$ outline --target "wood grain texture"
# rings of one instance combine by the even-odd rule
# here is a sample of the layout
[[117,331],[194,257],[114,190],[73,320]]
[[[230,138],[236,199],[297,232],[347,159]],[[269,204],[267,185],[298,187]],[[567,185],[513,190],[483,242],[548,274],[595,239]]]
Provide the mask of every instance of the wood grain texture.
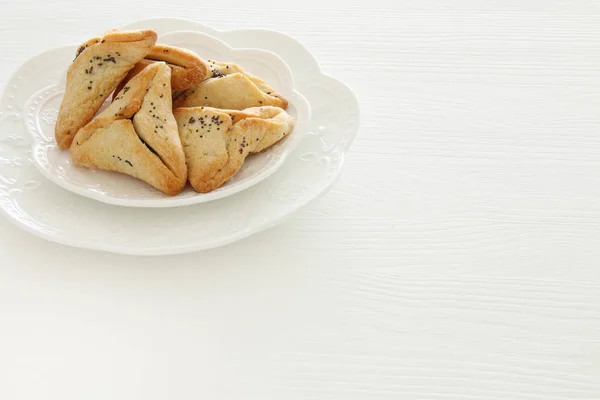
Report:
[[135,258],[64,248],[30,236],[3,222],[0,229],[0,399],[153,399],[177,398],[244,399],[511,399],[600,399],[600,22],[600,3],[593,1],[522,1],[430,0],[389,5],[377,1],[362,5],[308,2],[268,6],[266,1],[213,7],[190,1],[105,1],[90,6],[74,1],[0,1],[0,89],[23,61],[48,48],[73,43],[136,19],[163,16],[192,18],[220,29],[271,28],[293,35],[313,50],[324,71],[350,84],[361,100],[363,124],[335,189],[285,224],[225,248],[175,257]]

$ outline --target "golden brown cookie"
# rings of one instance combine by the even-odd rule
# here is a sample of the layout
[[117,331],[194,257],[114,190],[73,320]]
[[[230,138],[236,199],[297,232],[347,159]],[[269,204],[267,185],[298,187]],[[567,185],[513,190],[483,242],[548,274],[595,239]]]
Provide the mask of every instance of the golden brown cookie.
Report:
[[236,64],[219,62],[209,59],[209,65],[212,75],[197,86],[186,91],[174,101],[174,107],[188,107],[207,106],[226,109],[242,110],[250,107],[269,106],[274,106],[286,109],[288,104],[286,99],[263,81],[249,74]]
[[156,44],[150,51],[146,57],[138,63],[129,72],[127,76],[121,83],[117,89],[117,92],[131,79],[149,65],[161,61],[166,62],[171,69],[171,86],[173,92],[180,92],[195,86],[205,80],[209,75],[209,70],[208,66],[204,60],[194,53],[188,50],[172,46]]
[[71,148],[71,155],[76,164],[80,166],[124,173],[140,179],[169,195],[178,194],[186,184],[187,172],[185,157],[172,110],[171,87],[171,70],[163,61],[151,64],[132,79],[119,93],[111,105],[77,133]]
[[112,31],[99,38],[90,39],[79,47],[75,59],[69,68],[66,81],[66,90],[60,108],[55,129],[55,137],[60,148],[64,149],[69,148],[77,131],[90,122],[105,100],[114,90],[127,74],[150,50],[155,43],[157,38],[156,32],[149,30],[137,31]]
[[237,173],[248,155],[263,150],[289,134],[292,130],[294,124],[290,116],[281,108],[267,106],[239,111],[218,109],[209,107],[177,108],[174,112],[185,154],[188,168],[188,178],[192,186],[196,191],[204,193],[209,192],[221,186]]

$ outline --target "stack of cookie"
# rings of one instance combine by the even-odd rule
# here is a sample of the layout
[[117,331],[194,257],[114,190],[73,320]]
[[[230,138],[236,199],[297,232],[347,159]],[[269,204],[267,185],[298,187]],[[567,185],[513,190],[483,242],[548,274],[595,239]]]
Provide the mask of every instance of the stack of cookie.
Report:
[[[73,161],[80,166],[124,173],[142,180],[169,195],[176,195],[182,191],[188,180],[197,192],[209,192],[221,186],[237,173],[248,155],[265,150],[291,132],[295,123],[285,110],[289,104],[286,99],[263,81],[247,73],[238,65],[211,60],[207,62],[191,51],[175,47],[157,44],[157,34],[151,30],[112,31],[99,38],[93,38],[80,46],[67,74],[66,90],[57,119],[55,134],[58,145],[63,149],[69,149]],[[98,114],[107,98],[112,95],[112,103]]]

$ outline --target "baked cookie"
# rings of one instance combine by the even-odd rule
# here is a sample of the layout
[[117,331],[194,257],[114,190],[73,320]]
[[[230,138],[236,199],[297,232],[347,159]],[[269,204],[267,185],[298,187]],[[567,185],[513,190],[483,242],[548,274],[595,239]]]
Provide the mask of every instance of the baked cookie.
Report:
[[155,44],[145,58],[135,65],[129,72],[127,76],[121,83],[117,89],[117,93],[131,79],[149,65],[161,61],[166,62],[171,69],[171,86],[173,92],[180,92],[195,86],[202,82],[209,76],[210,72],[208,66],[204,60],[194,53],[188,50],[172,46]]
[[171,70],[163,61],[151,64],[132,79],[118,94],[113,103],[76,134],[71,149],[71,155],[76,164],[80,166],[124,173],[140,179],[169,195],[178,194],[186,184],[187,172],[185,157],[172,110],[171,85]]
[[210,77],[196,87],[189,89],[178,97],[174,102],[175,107],[186,107],[207,106],[219,108],[241,110],[251,107],[268,106],[274,106],[286,109],[288,104],[286,99],[263,81],[245,72],[242,68],[235,64],[218,62],[213,60],[208,60],[211,71]]
[[209,107],[177,108],[174,112],[185,154],[188,170],[188,178],[193,188],[198,192],[204,193],[209,192],[221,186],[237,173],[248,155],[265,149],[284,137],[292,131],[294,124],[292,119],[282,108],[268,106],[266,107],[250,108],[242,111],[218,109]]
[[151,30],[140,30],[136,31],[110,31],[101,38],[92,38],[80,46],[77,52],[76,57],[67,72],[66,89],[60,108],[55,128],[55,137],[60,148],[64,149],[69,148],[77,131],[91,121],[106,99],[134,66],[145,57],[157,40],[157,33]]

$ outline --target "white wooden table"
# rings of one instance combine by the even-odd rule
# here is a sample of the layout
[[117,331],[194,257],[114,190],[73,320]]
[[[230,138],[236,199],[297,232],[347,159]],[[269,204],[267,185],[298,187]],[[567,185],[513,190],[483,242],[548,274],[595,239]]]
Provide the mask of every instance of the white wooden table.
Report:
[[282,225],[227,247],[195,254],[153,258],[126,257],[59,246],[34,237],[0,219],[0,398],[13,400],[306,399],[600,399],[600,3],[592,1],[405,1],[395,6],[366,2],[361,6],[332,3],[324,8],[310,2],[269,6],[267,2],[208,3],[176,0],[167,2],[106,0],[85,6],[77,1],[1,0],[0,5],[0,90],[20,64],[45,49],[70,44],[138,19],[165,16],[192,18],[220,29],[273,28],[297,37],[313,51],[325,71],[352,85],[361,100],[362,126],[341,178],[332,191]]

